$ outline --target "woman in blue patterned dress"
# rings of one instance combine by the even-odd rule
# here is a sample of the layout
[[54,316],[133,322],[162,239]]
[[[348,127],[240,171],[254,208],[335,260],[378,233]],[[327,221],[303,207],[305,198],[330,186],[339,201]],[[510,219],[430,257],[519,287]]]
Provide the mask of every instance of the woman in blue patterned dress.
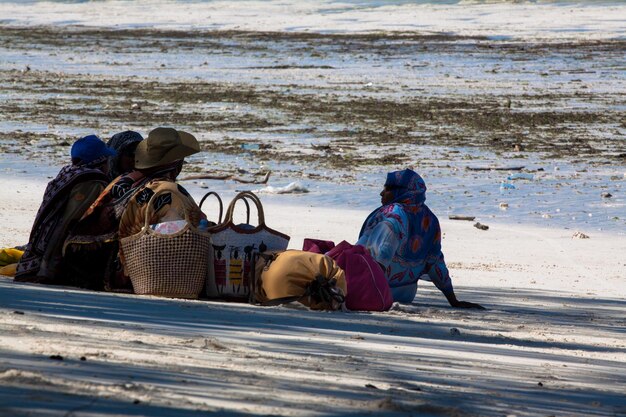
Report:
[[457,300],[441,249],[441,231],[438,219],[425,204],[426,185],[421,176],[409,169],[389,173],[381,197],[382,206],[369,215],[363,226],[357,243],[367,248],[373,257],[382,267],[390,285],[394,301],[411,303],[416,295],[418,281],[422,275],[427,274],[436,287],[445,295],[451,306],[462,308],[484,308],[477,304]]

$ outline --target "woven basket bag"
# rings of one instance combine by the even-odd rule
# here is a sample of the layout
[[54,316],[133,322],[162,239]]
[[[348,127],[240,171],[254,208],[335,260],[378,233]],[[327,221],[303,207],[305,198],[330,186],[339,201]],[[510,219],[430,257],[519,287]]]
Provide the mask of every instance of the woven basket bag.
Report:
[[172,234],[161,234],[152,230],[149,225],[154,199],[168,190],[155,193],[150,200],[147,207],[144,226],[140,232],[134,235],[120,239],[120,247],[124,254],[127,270],[136,294],[151,295],[180,298],[198,298],[204,286],[210,260],[206,253],[210,253],[211,243],[211,238],[209,233],[198,231],[189,221],[188,213],[185,214],[187,223],[182,230]]
[[[213,266],[209,270],[207,282],[207,294],[209,298],[216,298],[241,302],[248,302],[252,296],[251,287],[253,274],[255,254],[268,250],[286,250],[290,237],[267,226],[261,200],[252,192],[241,192],[232,200],[227,209],[224,222],[208,230],[212,236],[212,258]],[[247,209],[247,219],[245,225],[236,225],[233,220],[235,206],[238,201],[243,201]],[[258,217],[258,226],[250,226],[250,205],[248,201],[257,207]]]

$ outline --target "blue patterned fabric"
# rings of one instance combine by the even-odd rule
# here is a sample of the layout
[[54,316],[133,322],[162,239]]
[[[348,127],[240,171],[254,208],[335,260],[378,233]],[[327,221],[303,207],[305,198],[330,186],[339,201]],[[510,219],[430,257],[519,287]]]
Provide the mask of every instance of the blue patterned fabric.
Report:
[[392,191],[394,198],[391,203],[382,206],[371,213],[365,221],[360,233],[358,244],[365,246],[376,260],[383,266],[395,301],[404,302],[412,302],[417,290],[417,282],[423,274],[428,274],[432,282],[444,293],[450,293],[453,289],[451,281],[441,250],[441,231],[438,219],[425,204],[426,184],[420,175],[409,169],[388,173],[385,186]]

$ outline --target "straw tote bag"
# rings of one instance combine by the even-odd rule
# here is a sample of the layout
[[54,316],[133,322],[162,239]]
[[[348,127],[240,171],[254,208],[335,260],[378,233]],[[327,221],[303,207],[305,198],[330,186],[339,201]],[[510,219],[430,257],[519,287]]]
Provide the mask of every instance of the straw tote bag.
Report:
[[[207,295],[212,298],[219,298],[235,301],[246,302],[250,301],[251,293],[250,289],[253,274],[255,254],[269,250],[285,250],[291,237],[270,228],[266,225],[263,207],[259,198],[251,192],[241,192],[229,204],[223,223],[208,230],[212,236],[212,250],[213,264],[207,282]],[[253,226],[248,223],[235,225],[233,221],[233,216],[236,203],[243,200],[246,205],[249,220],[249,207],[247,199],[257,207],[258,217],[258,226]]]
[[198,298],[204,286],[210,259],[206,256],[210,252],[211,244],[211,238],[209,233],[200,231],[191,224],[188,217],[189,213],[185,213],[185,226],[180,230],[171,234],[161,234],[150,229],[149,220],[153,210],[155,198],[162,194],[171,190],[154,193],[147,206],[144,226],[140,232],[134,235],[120,239],[120,247],[124,255],[129,276],[136,294],[153,295],[181,298]]

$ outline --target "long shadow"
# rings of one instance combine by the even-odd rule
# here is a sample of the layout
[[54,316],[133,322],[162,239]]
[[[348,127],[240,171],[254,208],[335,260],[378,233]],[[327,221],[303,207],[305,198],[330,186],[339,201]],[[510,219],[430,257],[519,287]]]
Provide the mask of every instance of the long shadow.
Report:
[[[393,378],[404,381],[411,381],[412,390],[419,389],[420,397],[427,402],[446,400],[451,404],[455,404],[466,410],[471,410],[479,415],[514,415],[520,412],[527,415],[550,416],[571,416],[577,415],[594,416],[626,416],[626,405],[623,394],[619,389],[611,391],[597,387],[591,388],[567,387],[557,381],[548,381],[539,385],[537,379],[528,378],[528,382],[524,383],[512,380],[507,373],[498,378],[481,379],[473,377],[469,380],[451,375],[422,375],[418,372],[404,375],[400,372],[394,372]],[[393,386],[390,390],[398,389]]]
[[171,406],[148,404],[140,402],[124,401],[115,398],[72,394],[48,388],[44,391],[40,388],[20,387],[1,387],[0,392],[0,415],[16,417],[25,416],[70,416],[75,417],[81,415],[143,416],[162,417],[196,417],[214,413],[221,416],[245,416],[250,414],[221,409],[216,409],[211,411],[187,409],[172,404]]
[[[116,328],[121,325],[127,328],[183,336],[191,334],[204,335],[217,335],[236,328],[240,338],[245,339],[244,331],[255,332],[261,330],[265,334],[345,333],[346,337],[356,333],[365,334],[374,339],[384,336],[417,338],[449,342],[460,341],[493,346],[520,346],[530,348],[580,350],[590,352],[623,352],[623,349],[607,346],[591,345],[579,342],[562,342],[523,339],[501,335],[467,335],[455,340],[448,331],[455,324],[448,321],[461,317],[468,321],[463,325],[468,329],[484,329],[486,321],[502,320],[502,313],[518,319],[538,320],[548,326],[566,326],[589,327],[622,334],[625,329],[601,324],[606,317],[615,315],[620,302],[616,300],[592,300],[551,297],[529,291],[516,295],[530,298],[536,297],[545,308],[521,306],[511,307],[505,304],[504,292],[462,289],[464,294],[471,294],[472,299],[487,299],[491,311],[486,312],[450,309],[439,303],[418,305],[416,314],[401,315],[384,313],[363,313],[317,312],[287,308],[265,308],[243,304],[176,300],[92,292],[66,288],[14,283],[7,280],[0,280],[0,307],[38,315],[60,317],[70,320],[91,321]],[[422,308],[429,312],[435,309],[436,322],[420,323],[410,317],[424,317]],[[600,323],[581,320],[581,312],[595,315]],[[549,308],[564,303],[577,304],[575,308]]]
[[[248,415],[260,406],[304,414],[312,407],[310,401],[314,398],[334,398],[333,403],[316,404],[316,414],[321,409],[324,414],[340,416],[351,412],[346,405],[363,406],[369,402],[384,399],[385,393],[374,391],[364,386],[356,387],[330,381],[321,384],[317,381],[299,381],[297,385],[286,375],[256,375],[251,371],[229,369],[227,377],[222,370],[211,365],[171,369],[160,367],[150,367],[91,360],[84,362],[77,360],[52,361],[42,355],[28,355],[17,352],[0,351],[1,357],[6,358],[10,367],[0,366],[0,413],[9,411],[13,415],[29,412],[39,416],[38,410],[66,412],[77,410],[105,415],[195,416],[212,411],[225,416]],[[22,372],[13,378],[2,378],[3,373],[16,369]],[[245,413],[229,410],[243,405],[250,411]],[[290,393],[289,399],[283,395],[273,397],[272,392]],[[133,403],[136,398],[143,398],[137,404]],[[213,404],[224,404],[220,408]]]
[[[605,332],[616,333],[615,337],[621,337],[626,331],[626,317],[623,312],[626,308],[626,300],[614,298],[581,297],[567,292],[553,295],[547,295],[545,290],[536,290],[524,288],[498,288],[480,289],[460,286],[458,292],[462,294],[462,298],[485,304],[491,310],[513,315],[524,319],[533,320],[555,326],[586,326]],[[422,288],[414,302],[423,307],[439,308],[444,306],[443,302],[432,301],[438,297],[430,288]]]
[[[265,352],[291,354],[294,358],[315,357],[326,369],[354,370],[357,377],[360,369],[367,368],[373,385],[384,382],[386,389],[314,381],[294,384],[288,377],[289,373],[256,375],[254,370],[225,370],[209,364],[190,366],[184,372],[159,365],[154,366],[91,360],[84,363],[69,359],[63,362],[63,368],[45,356],[27,355],[11,351],[0,352],[4,370],[8,368],[55,374],[79,381],[96,378],[102,383],[117,384],[128,381],[159,387],[174,387],[184,379],[189,385],[182,394],[212,401],[233,401],[232,393],[244,389],[256,402],[255,382],[268,380],[273,389],[294,393],[359,402],[376,401],[391,397],[395,403],[387,414],[410,411],[429,414],[427,404],[452,404],[462,410],[479,410],[479,414],[501,414],[503,402],[532,414],[575,414],[598,400],[613,411],[601,407],[596,415],[620,414],[622,397],[611,390],[573,388],[547,384],[540,392],[535,378],[527,384],[507,380],[519,367],[505,365],[527,358],[536,362],[544,360],[576,367],[603,386],[626,386],[622,372],[624,365],[618,361],[594,358],[594,365],[606,369],[590,371],[583,366],[589,359],[567,354],[560,349],[582,350],[588,352],[624,352],[623,349],[594,346],[583,343],[559,343],[492,336],[472,335],[450,336],[449,327],[465,318],[463,326],[481,329],[480,324],[511,318],[545,321],[546,326],[559,325],[585,327],[589,322],[580,319],[580,309],[601,316],[616,317],[622,303],[618,300],[592,300],[552,296],[526,290],[515,290],[518,296],[531,299],[536,306],[507,304],[508,291],[461,289],[463,294],[490,307],[487,312],[452,310],[440,299],[424,298],[422,293],[405,312],[377,313],[338,313],[314,312],[291,308],[264,308],[238,304],[175,300],[91,292],[65,288],[19,284],[0,279],[0,309],[38,316],[38,320],[114,329],[124,328],[132,332],[186,338],[216,337],[231,343],[240,360],[250,351],[262,359]],[[0,408],[22,404],[24,413],[37,404],[20,399],[31,397],[33,387],[11,384],[0,387]],[[315,376],[314,366],[306,362],[293,362],[287,357],[273,361],[289,371]],[[143,412],[152,415],[197,415],[188,408],[147,404],[156,409]],[[306,412],[306,404],[293,400],[265,398],[262,404]],[[100,395],[70,394],[72,406],[87,405],[95,398],[101,403]],[[461,359],[468,352],[487,355],[479,364]],[[116,397],[105,409],[118,410],[130,404]],[[501,375],[490,371],[486,377],[476,376],[476,365],[486,370],[503,367]],[[229,361],[229,353],[214,353],[206,359]],[[377,346],[376,357],[362,355],[374,341]],[[176,345],[161,346],[157,343],[144,349],[179,349]],[[83,341],[90,346],[103,341],[86,335]],[[331,415],[352,413],[349,409],[334,412],[329,408],[324,414]],[[424,316],[435,320],[425,323],[416,320]],[[360,344],[353,336],[363,337],[366,343]],[[403,346],[403,351],[394,351],[395,346]],[[438,370],[447,362],[447,370]],[[340,362],[347,357],[351,362]]]

